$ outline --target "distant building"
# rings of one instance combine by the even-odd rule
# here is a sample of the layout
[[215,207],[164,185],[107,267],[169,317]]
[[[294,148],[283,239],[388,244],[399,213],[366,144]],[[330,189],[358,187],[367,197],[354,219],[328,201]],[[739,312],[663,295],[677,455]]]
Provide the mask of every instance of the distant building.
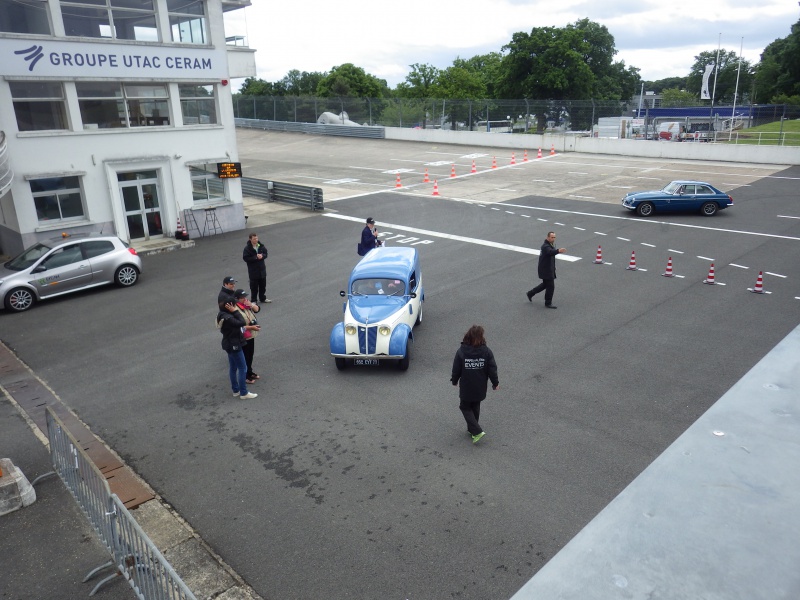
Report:
[[240,180],[218,178],[217,163],[238,162],[229,80],[256,75],[254,53],[239,35],[226,39],[222,13],[250,6],[249,0],[0,0],[0,132],[0,206],[0,251],[13,255],[32,243],[67,232],[113,232],[126,241],[174,236],[178,218],[185,222],[185,211],[193,211],[202,229],[206,213],[203,209],[212,208],[224,232],[245,227]]

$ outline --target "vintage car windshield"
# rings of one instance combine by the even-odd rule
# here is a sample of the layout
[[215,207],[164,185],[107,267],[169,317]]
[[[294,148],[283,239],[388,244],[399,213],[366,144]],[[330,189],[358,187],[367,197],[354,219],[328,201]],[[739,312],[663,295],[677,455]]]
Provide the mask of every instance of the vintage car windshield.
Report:
[[405,285],[402,280],[383,278],[368,278],[355,280],[352,285],[351,292],[354,295],[378,295],[401,296],[405,294]]
[[38,243],[25,251],[13,259],[4,264],[4,267],[11,270],[20,271],[28,268],[32,265],[51,249],[50,247],[42,243]]
[[679,193],[679,189],[681,188],[681,184],[677,182],[672,182],[663,187],[662,191],[669,194],[675,194]]

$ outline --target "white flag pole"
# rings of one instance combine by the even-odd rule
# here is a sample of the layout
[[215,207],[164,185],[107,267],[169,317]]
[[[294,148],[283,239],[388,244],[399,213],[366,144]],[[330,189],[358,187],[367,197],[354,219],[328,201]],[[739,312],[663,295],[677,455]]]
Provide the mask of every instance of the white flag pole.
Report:
[[732,137],[732,133],[735,120],[735,112],[736,104],[738,93],[738,87],[741,67],[743,47],[743,37],[741,37],[740,52],[737,70],[737,77],[735,90],[733,104],[732,115],[729,134],[729,142]]

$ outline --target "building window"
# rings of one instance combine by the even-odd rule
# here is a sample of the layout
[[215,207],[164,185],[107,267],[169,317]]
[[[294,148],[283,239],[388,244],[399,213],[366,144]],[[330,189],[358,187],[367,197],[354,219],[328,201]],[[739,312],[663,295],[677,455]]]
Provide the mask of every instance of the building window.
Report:
[[154,5],[152,0],[61,0],[61,11],[66,34],[68,36],[148,41],[159,41]]
[[10,33],[51,35],[51,29],[47,11],[47,4],[39,0],[0,0],[0,32]]
[[206,163],[208,164],[190,166],[190,174],[192,185],[193,202],[197,203],[224,200],[224,187],[223,183],[217,176],[217,163]]
[[19,131],[58,130],[67,129],[66,106],[63,89],[60,83],[25,81],[23,82],[9,82],[18,127]]
[[30,186],[33,197],[39,223],[49,223],[60,221],[76,220],[84,217],[84,213],[79,176],[65,176],[30,180]]
[[159,126],[170,125],[169,108],[169,97],[166,84],[89,82],[77,82],[76,87],[84,129]]
[[206,21],[204,13],[204,0],[167,0],[172,41],[190,44],[207,44],[206,27]]
[[179,89],[183,123],[184,125],[207,124],[217,124],[215,93],[215,85],[178,84]]

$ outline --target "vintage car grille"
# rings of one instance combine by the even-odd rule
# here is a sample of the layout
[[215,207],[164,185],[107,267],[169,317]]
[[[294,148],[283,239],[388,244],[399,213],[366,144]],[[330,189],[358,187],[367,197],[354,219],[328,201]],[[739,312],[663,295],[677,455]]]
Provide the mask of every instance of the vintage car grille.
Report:
[[374,354],[376,350],[377,326],[358,326],[359,351],[363,354]]

